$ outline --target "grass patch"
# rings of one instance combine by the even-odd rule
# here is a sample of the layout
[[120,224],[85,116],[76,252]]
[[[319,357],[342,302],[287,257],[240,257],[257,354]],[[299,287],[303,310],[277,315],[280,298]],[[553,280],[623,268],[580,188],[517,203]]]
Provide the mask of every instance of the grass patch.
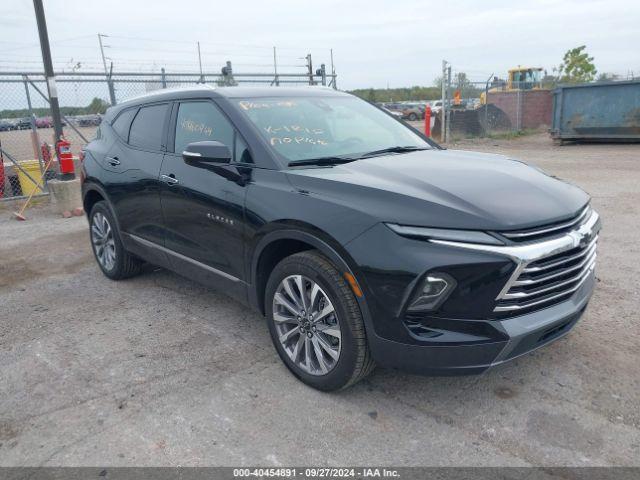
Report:
[[496,132],[488,133],[486,138],[497,140],[506,140],[515,139],[526,136],[537,134],[542,131],[538,129],[523,129],[518,131],[509,130],[511,131]]

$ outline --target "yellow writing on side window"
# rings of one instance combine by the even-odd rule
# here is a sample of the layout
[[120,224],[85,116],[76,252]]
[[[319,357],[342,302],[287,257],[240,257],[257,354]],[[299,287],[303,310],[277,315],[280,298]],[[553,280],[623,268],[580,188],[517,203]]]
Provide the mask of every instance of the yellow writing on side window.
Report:
[[188,119],[183,119],[180,124],[182,130],[194,133],[199,133],[205,136],[211,136],[213,132],[213,128],[202,123],[193,121]]

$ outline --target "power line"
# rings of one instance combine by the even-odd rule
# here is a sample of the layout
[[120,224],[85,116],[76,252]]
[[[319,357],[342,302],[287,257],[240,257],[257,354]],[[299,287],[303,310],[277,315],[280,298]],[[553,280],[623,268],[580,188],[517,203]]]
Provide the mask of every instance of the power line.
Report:
[[[194,45],[194,41],[184,40],[172,40],[156,38],[130,36],[114,35],[110,35],[110,38],[119,38],[129,40],[134,40],[163,43],[184,44]],[[241,47],[248,48],[265,49],[271,51],[273,47],[269,46],[252,44],[218,42],[217,42],[201,42],[201,46],[214,46]],[[305,50],[325,50],[329,51],[329,48],[325,47],[299,47],[301,46],[293,47],[276,46],[278,50],[298,50],[296,51]]]
[[[27,48],[39,48],[39,44],[26,44],[18,42],[0,41],[6,43],[16,43],[21,45],[19,46],[8,49],[3,49],[3,56],[6,51],[12,51],[19,50]],[[86,38],[90,37],[92,35],[81,35],[83,36],[71,37],[67,38],[53,41],[49,42],[53,45],[56,45],[60,43],[79,40],[79,39]],[[82,46],[82,48],[90,48],[92,47],[86,46]],[[79,46],[75,45],[74,48]]]

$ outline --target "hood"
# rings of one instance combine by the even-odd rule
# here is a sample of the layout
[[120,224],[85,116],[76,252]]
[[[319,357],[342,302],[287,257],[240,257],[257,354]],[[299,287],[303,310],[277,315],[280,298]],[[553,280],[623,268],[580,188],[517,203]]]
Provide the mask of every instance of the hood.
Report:
[[360,160],[338,166],[298,168],[286,171],[294,187],[310,195],[315,195],[356,209],[381,221],[406,225],[499,231],[527,228],[570,218],[589,202],[589,196],[577,187],[548,175],[536,168],[519,161],[499,155],[453,150],[426,150],[402,154],[396,154]]

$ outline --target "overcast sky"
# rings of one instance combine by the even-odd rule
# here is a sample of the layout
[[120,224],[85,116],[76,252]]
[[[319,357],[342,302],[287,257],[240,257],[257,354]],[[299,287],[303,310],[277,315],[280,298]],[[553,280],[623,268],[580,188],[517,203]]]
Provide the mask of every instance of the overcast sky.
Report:
[[[492,73],[504,76],[508,68],[518,65],[541,66],[549,70],[560,63],[563,53],[571,47],[586,44],[600,72],[612,72],[625,75],[630,71],[640,74],[640,0],[563,0],[430,2],[423,0],[332,0],[312,1],[298,0],[170,1],[102,0],[44,0],[56,70],[69,69],[79,61],[84,71],[102,69],[96,33],[109,34],[107,54],[113,61],[115,70],[149,70],[163,66],[170,70],[197,70],[196,40],[201,42],[205,70],[217,72],[226,59],[232,60],[236,71],[271,71],[273,45],[277,46],[281,71],[299,71],[306,53],[312,52],[314,64],[330,62],[329,49],[333,48],[339,87],[344,89],[391,86],[431,85],[440,71],[442,58],[451,61],[454,71],[465,71],[473,80],[483,80]],[[0,3],[0,69],[42,70],[32,0],[6,0]]]

